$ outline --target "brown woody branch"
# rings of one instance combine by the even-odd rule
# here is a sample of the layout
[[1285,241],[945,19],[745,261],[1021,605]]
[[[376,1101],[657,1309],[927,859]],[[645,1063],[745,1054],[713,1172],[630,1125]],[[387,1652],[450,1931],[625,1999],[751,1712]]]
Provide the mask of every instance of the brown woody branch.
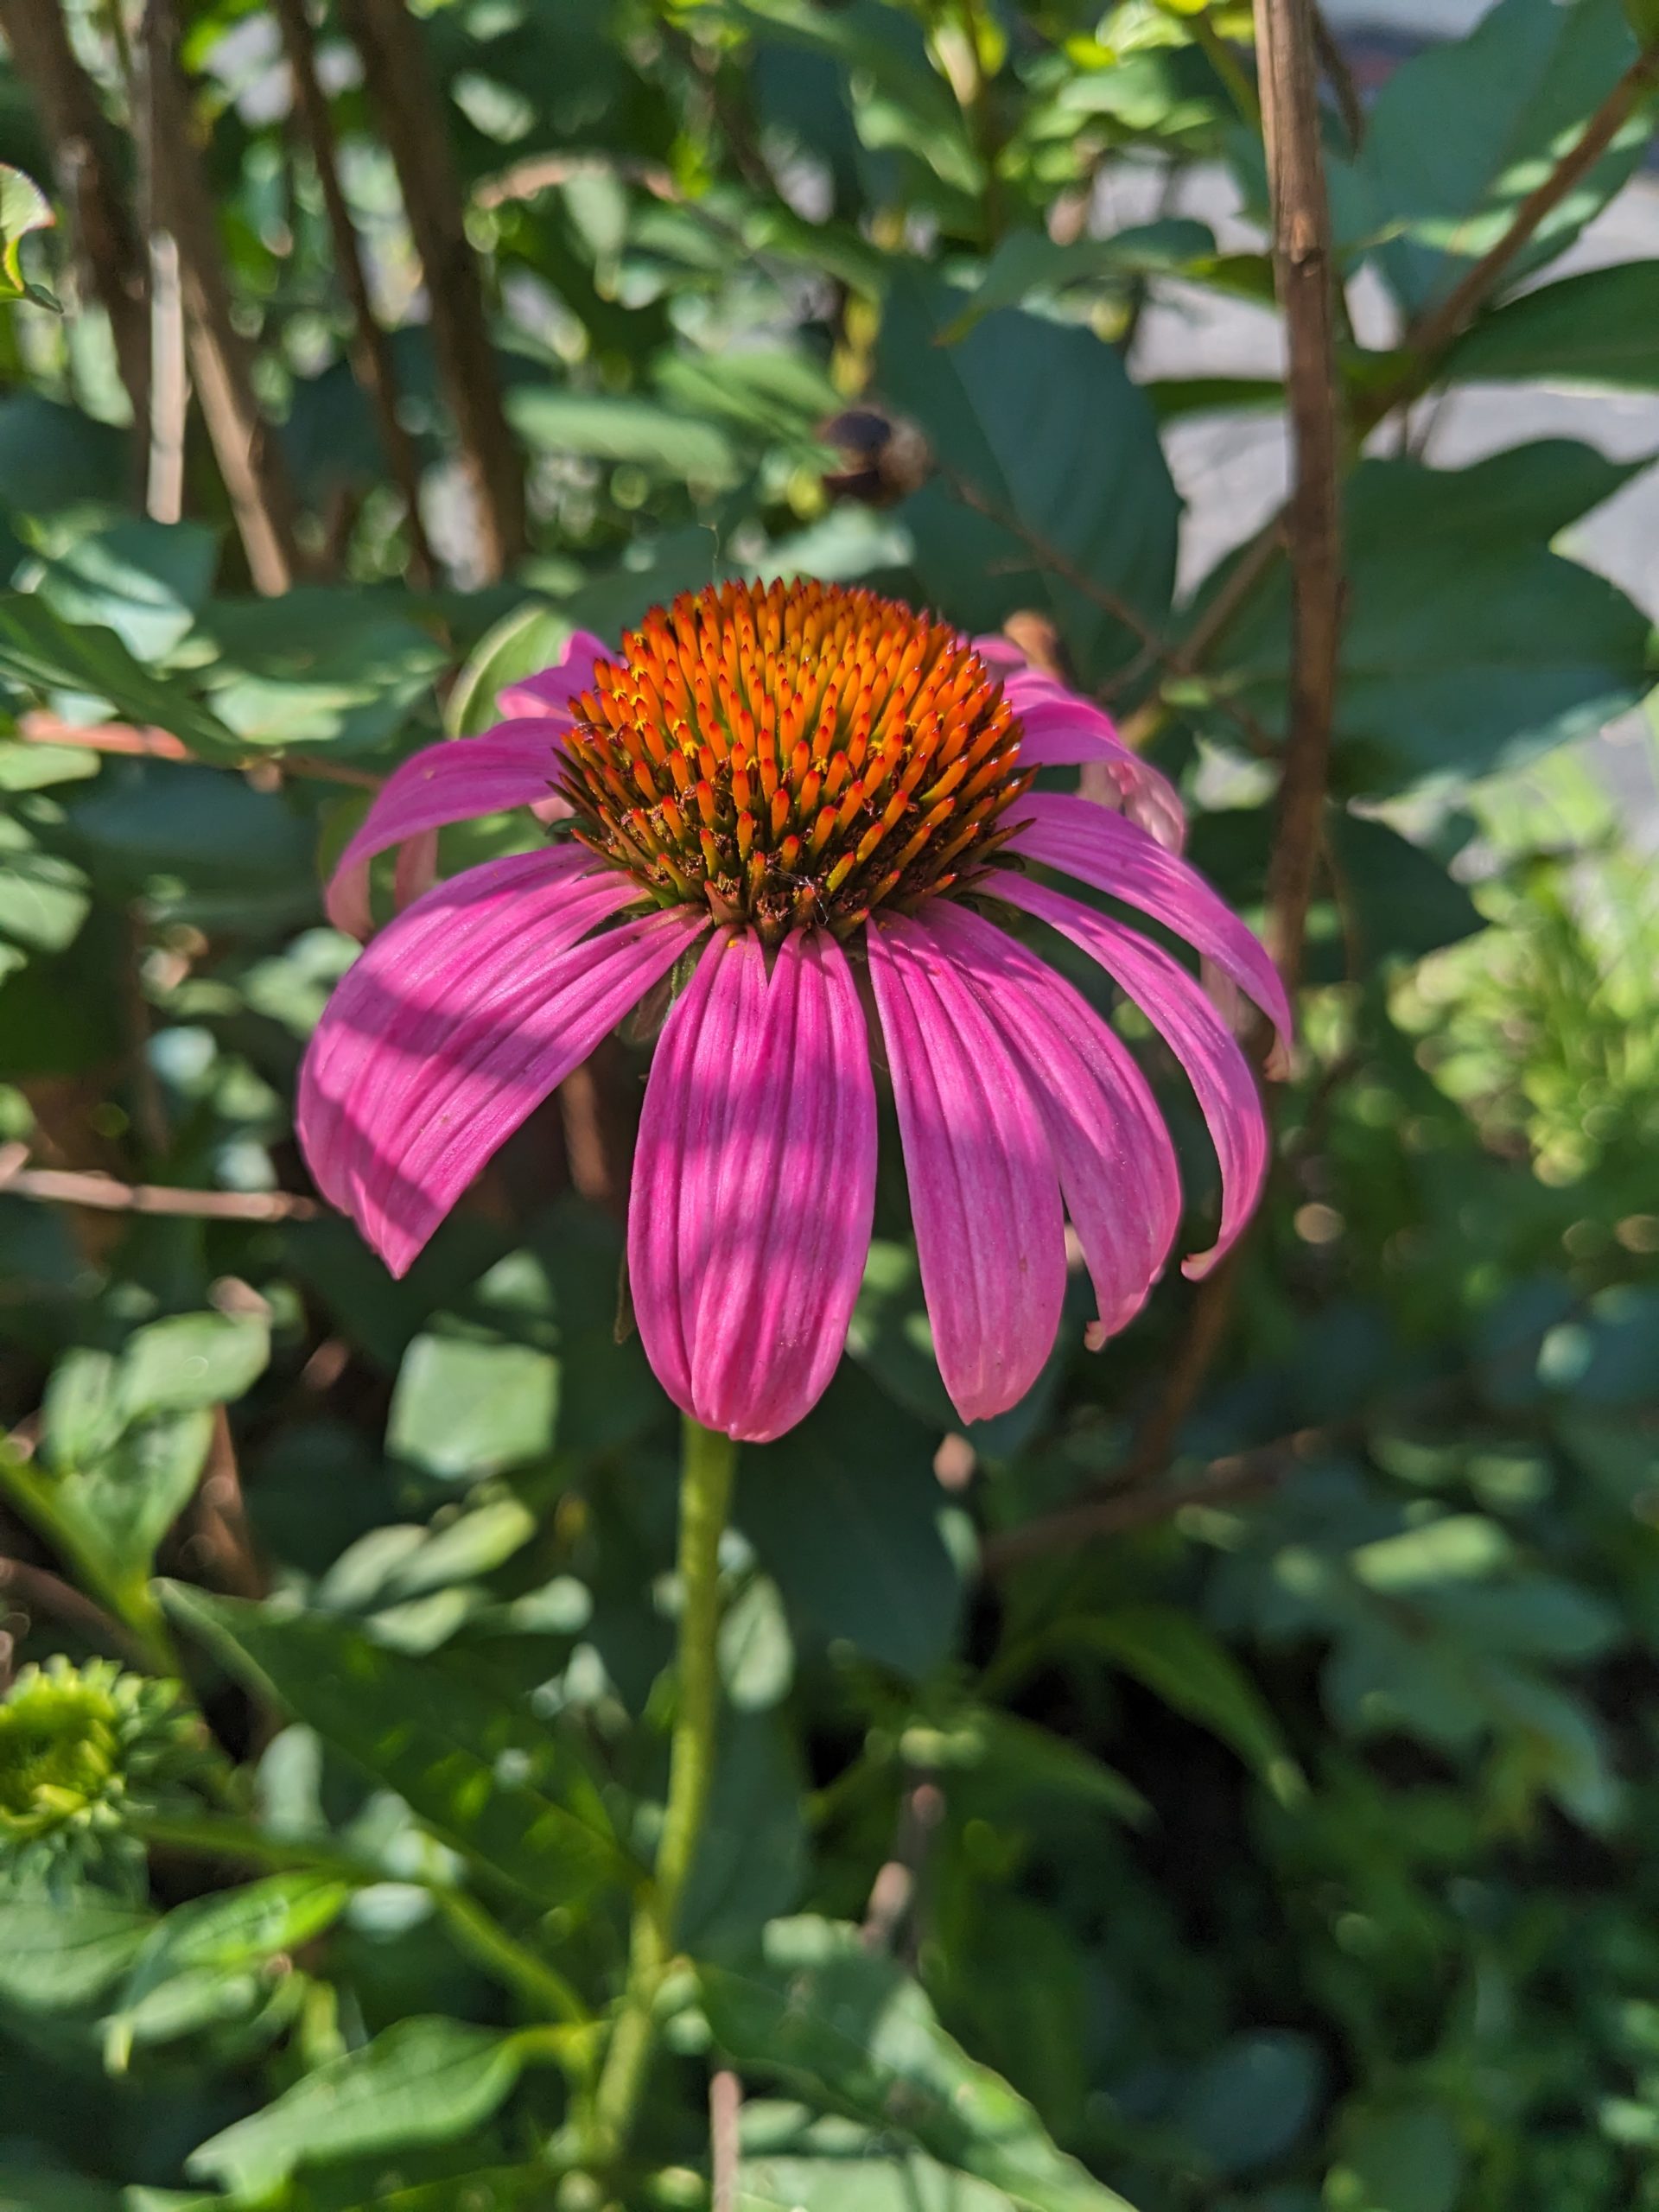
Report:
[[1288,333],[1287,395],[1295,478],[1287,517],[1292,582],[1292,658],[1288,719],[1276,828],[1268,869],[1267,906],[1270,946],[1289,989],[1300,981],[1306,925],[1322,839],[1338,673],[1344,590],[1340,522],[1338,391],[1334,340],[1334,256],[1322,155],[1312,0],[1255,0],[1257,48],[1273,221],[1275,285]]
[[[1659,48],[1644,54],[1624,73],[1541,184],[1524,200],[1503,236],[1452,291],[1407,334],[1406,344],[1416,358],[1396,382],[1356,402],[1354,428],[1357,437],[1375,429],[1395,408],[1408,404],[1431,387],[1448,351],[1544,221],[1608,149],[1645,95],[1659,85]],[[1273,569],[1287,542],[1288,504],[1247,543],[1225,582],[1186,637],[1174,645],[1172,658],[1178,673],[1192,674],[1201,667]],[[1154,661],[1144,652],[1119,677],[1113,690],[1124,690],[1147,672]]]
[[245,344],[235,326],[213,203],[196,145],[191,102],[178,57],[178,29],[175,0],[147,0],[139,48],[140,96],[135,100],[156,232],[175,241],[191,359],[201,408],[256,589],[270,596],[287,591],[299,566],[291,490],[278,440],[257,406]]
[[410,549],[410,568],[416,583],[424,588],[433,580],[434,564],[420,510],[420,471],[414,442],[399,416],[397,379],[389,340],[374,311],[356,229],[341,184],[332,115],[316,70],[314,41],[304,0],[276,0],[276,10],[293,80],[296,111],[319,183],[331,232],[337,270],[353,316],[353,340],[349,353],[354,377],[373,410],[391,473],[404,500]]
[[282,1192],[245,1192],[195,1190],[150,1185],[130,1185],[99,1173],[28,1167],[29,1147],[15,1141],[0,1147],[0,1194],[104,1211],[232,1221],[251,1224],[316,1218],[323,1209],[310,1197]]
[[484,569],[488,580],[497,579],[521,556],[528,542],[521,461],[505,416],[496,360],[488,334],[480,273],[465,228],[465,205],[451,150],[447,109],[430,73],[418,22],[401,0],[344,0],[343,17],[362,58],[365,79],[397,169],[409,225],[425,274],[436,365],[477,505]]

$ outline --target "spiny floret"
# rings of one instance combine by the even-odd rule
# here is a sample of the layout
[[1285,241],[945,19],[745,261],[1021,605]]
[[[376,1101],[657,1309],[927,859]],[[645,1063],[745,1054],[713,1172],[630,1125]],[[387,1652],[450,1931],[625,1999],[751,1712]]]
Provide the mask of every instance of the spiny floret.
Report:
[[600,661],[566,745],[563,787],[576,813],[575,834],[603,857],[629,871],[661,904],[706,903],[720,921],[746,922],[772,944],[791,928],[823,925],[845,938],[878,906],[905,912],[971,877],[1011,831],[1005,812],[1033,780],[1019,768],[1020,728],[995,678],[957,631],[869,591],[806,582],[713,586],[653,609],[623,639],[620,661]]

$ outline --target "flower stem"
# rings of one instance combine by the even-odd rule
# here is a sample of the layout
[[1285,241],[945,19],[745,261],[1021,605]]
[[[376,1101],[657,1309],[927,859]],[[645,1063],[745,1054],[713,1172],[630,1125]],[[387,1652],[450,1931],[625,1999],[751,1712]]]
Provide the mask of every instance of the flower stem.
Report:
[[609,2162],[625,2149],[644,2088],[654,2038],[652,2008],[673,1952],[677,1918],[706,1816],[714,1770],[718,1700],[719,1551],[733,1490],[737,1451],[731,1439],[707,1430],[687,1415],[683,1428],[678,1563],[681,1598],[677,1645],[677,1705],[671,1740],[668,1799],[652,1883],[635,1910],[626,1985],[596,2090],[594,2110],[596,2156]]

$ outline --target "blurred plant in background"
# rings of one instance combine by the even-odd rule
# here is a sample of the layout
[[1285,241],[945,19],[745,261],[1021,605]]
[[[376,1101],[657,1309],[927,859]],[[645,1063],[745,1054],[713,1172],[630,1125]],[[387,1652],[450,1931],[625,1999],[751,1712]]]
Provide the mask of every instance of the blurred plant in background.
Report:
[[[1276,339],[1259,79],[1243,7],[864,0],[0,0],[0,2202],[24,2212],[804,2207],[807,2212],[1614,2212],[1659,2204],[1655,1690],[1659,1682],[1659,923],[1642,835],[1600,792],[1584,742],[1651,691],[1649,618],[1566,537],[1646,465],[1553,436],[1437,467],[1428,440],[1443,396],[1552,384],[1644,393],[1659,381],[1659,263],[1554,268],[1644,159],[1658,70],[1647,0],[1500,0],[1470,35],[1405,60],[1367,103],[1324,38],[1323,144],[1337,270],[1342,619],[1329,762],[1310,785],[1306,931],[1287,887],[1281,768],[1299,727],[1283,518],[1205,567],[1170,471],[1208,427],[1274,419],[1281,373],[1171,373],[1148,329],[1231,309]],[[722,1577],[721,1755],[639,2122],[625,2147],[594,2128],[592,2093],[660,1819],[674,1693],[675,1421],[618,1308],[621,1212],[648,1039],[625,1031],[517,1135],[401,1283],[307,1187],[290,1121],[300,1052],[354,948],[324,925],[318,886],[386,774],[420,745],[486,728],[502,689],[686,588],[773,574],[861,582],[1020,643],[1102,702],[1188,798],[1195,862],[1301,967],[1301,1049],[1282,1087],[1268,1204],[1237,1260],[1198,1288],[1173,1277],[1104,1354],[1084,1352],[1081,1279],[1052,1361],[1019,1407],[962,1433],[933,1367],[900,1179],[886,1172],[848,1360],[804,1426],[741,1456]],[[1216,1164],[1177,1067],[1078,961],[1066,965],[1141,1056],[1181,1147],[1188,1249],[1214,1236]],[[535,841],[522,814],[444,832],[444,874]]]

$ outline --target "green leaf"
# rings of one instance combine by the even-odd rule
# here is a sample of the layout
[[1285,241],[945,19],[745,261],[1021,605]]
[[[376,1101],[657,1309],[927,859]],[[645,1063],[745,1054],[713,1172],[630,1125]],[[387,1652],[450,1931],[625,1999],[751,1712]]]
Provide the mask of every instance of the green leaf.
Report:
[[213,2136],[186,2158],[186,2172],[248,2199],[264,2196],[303,2167],[457,2140],[480,2128],[508,2095],[534,2045],[527,2037],[507,2035],[435,2016],[401,2020],[366,2046],[315,2069],[260,2111]]
[[872,2152],[869,2155],[767,2157],[745,2159],[739,2169],[737,2212],[1009,2212],[1013,2201],[1001,2190],[952,2172],[919,2153],[900,2159]]
[[315,1614],[295,1615],[173,1585],[165,1591],[168,1608],[240,1677],[274,1699],[376,1781],[397,1793],[434,1834],[514,1889],[548,1904],[566,1904],[602,1880],[630,1880],[633,1872],[616,1845],[597,1791],[567,1739],[520,1704],[496,1693],[452,1654],[413,1659],[385,1649],[345,1623]]
[[1214,254],[1215,237],[1207,226],[1185,218],[1168,218],[1131,227],[1103,238],[1087,238],[1060,243],[1039,231],[1014,231],[1000,242],[968,304],[946,335],[954,343],[988,311],[1020,306],[1034,295],[1053,295],[1077,285],[1122,283],[1134,277],[1183,271],[1199,257]]
[[[1350,594],[1337,704],[1338,777],[1347,791],[1392,792],[1433,774],[1478,777],[1596,729],[1638,702],[1648,688],[1649,623],[1618,588],[1550,550],[1551,539],[1625,483],[1635,469],[1570,441],[1551,440],[1506,450],[1464,469],[1434,470],[1405,460],[1366,460],[1351,479],[1345,506]],[[1226,682],[1274,730],[1284,726],[1288,604],[1283,576],[1261,593],[1229,635]]]
[[156,1923],[153,1916],[98,1891],[75,1888],[60,1896],[42,1891],[0,1895],[0,1993],[8,2002],[31,2011],[76,2010],[92,2002],[128,1968]]
[[1272,1711],[1244,1669],[1218,1639],[1184,1610],[1147,1603],[1122,1605],[1073,1624],[1065,1634],[1112,1660],[1178,1712],[1207,1728],[1228,1744],[1282,1802],[1294,1802],[1306,1790],[1302,1775]]
[[779,1714],[734,1714],[722,1729],[709,1807],[681,1911],[681,1936],[685,1947],[702,1956],[723,1955],[752,1944],[766,1922],[798,1904],[807,1871],[808,1853],[803,1808],[807,1781],[794,1738]]
[[501,689],[556,664],[573,626],[569,619],[543,601],[531,600],[517,608],[486,633],[462,668],[446,702],[446,726],[453,736],[476,735],[501,718],[497,698]]
[[0,301],[10,302],[26,297],[54,308],[58,302],[22,276],[19,251],[22,238],[31,232],[54,227],[56,219],[46,194],[27,175],[9,165],[0,164]]
[[1478,322],[1455,346],[1441,372],[1448,381],[1510,381],[1535,378],[1647,391],[1659,389],[1659,260],[1640,260],[1581,272],[1513,299]]
[[1000,2190],[1027,2212],[1126,2212],[1124,2202],[1051,2141],[1033,2110],[995,2073],[973,2063],[938,2024],[922,1990],[892,1961],[866,1951],[856,1929],[810,1916],[773,1923],[766,1932],[761,1963],[743,1974],[706,1967],[700,1973],[703,2004],[715,2042],[746,2077],[780,2080],[800,2095],[917,2145],[944,2164]]
[[391,1454],[444,1479],[470,1478],[543,1458],[552,1448],[559,1393],[559,1363],[531,1346],[426,1334],[412,1342],[399,1370],[388,1421],[387,1448]]
[[982,187],[982,167],[971,144],[963,112],[946,82],[930,65],[919,31],[897,11],[862,0],[830,11],[810,4],[809,0],[741,0],[733,11],[767,35],[833,60],[861,140],[872,151],[898,150],[922,162],[954,194],[976,194]]
[[1342,2132],[1343,2158],[1332,2179],[1338,2185],[1356,2190],[1355,2202],[1383,2212],[1455,2212],[1466,2170],[1458,2130],[1451,2113],[1440,2105],[1427,2104],[1344,2115]]
[[192,652],[213,653],[205,672],[216,712],[234,734],[241,750],[332,748],[357,756],[376,754],[426,711],[424,735],[438,734],[430,704],[432,683],[447,656],[412,615],[401,594],[334,588],[296,588],[278,599],[214,602],[203,613],[192,641]]
[[69,623],[38,594],[0,594],[0,674],[36,695],[67,692],[105,702],[123,719],[168,730],[203,759],[224,762],[240,759],[245,749],[225,724],[179,685],[157,677],[140,664],[114,631],[102,626]]
[[1140,649],[1141,630],[1108,609],[1122,602],[1154,626],[1167,622],[1173,586],[1178,499],[1159,445],[1151,410],[1113,348],[1087,331],[1008,309],[987,315],[954,346],[943,341],[964,302],[950,287],[908,268],[895,274],[883,315],[878,375],[883,395],[925,431],[938,474],[898,511],[915,538],[915,562],[931,600],[969,631],[992,630],[1014,608],[1035,608],[1052,617],[1085,683],[1096,683]]
[[1324,2068],[1319,2047],[1309,2037],[1289,2031],[1267,2031],[1233,2038],[1214,2053],[1186,2084],[1173,2115],[1179,2130],[1224,2174],[1242,2174],[1270,2163],[1294,2145],[1313,2116],[1323,2086]]
[[217,533],[201,524],[124,518],[89,530],[77,531],[51,548],[37,590],[40,597],[66,620],[77,625],[101,625],[113,631],[136,658],[149,664],[165,657],[183,640],[209,594],[217,557]]
[[943,1499],[931,1465],[935,1438],[888,1401],[851,1364],[844,1362],[823,1401],[803,1425],[773,1446],[746,1448],[741,1459],[737,1517],[792,1611],[818,1636],[849,1643],[899,1672],[918,1678],[939,1662],[949,1649],[961,1599],[961,1574],[939,1529]]
[[514,428],[537,450],[613,462],[632,462],[690,484],[717,487],[734,482],[741,473],[736,454],[725,433],[717,425],[647,400],[626,396],[580,393],[537,385],[519,388],[509,395],[506,407]]
[[[1357,173],[1378,225],[1398,233],[1376,251],[1376,259],[1395,295],[1412,313],[1443,295],[1505,233],[1518,208],[1636,59],[1637,48],[1618,0],[1500,0],[1465,39],[1429,47],[1393,72],[1371,107]],[[1622,128],[1611,149],[1545,218],[1508,273],[1516,279],[1562,251],[1630,176],[1649,134],[1648,118],[1639,111]]]
[[116,1376],[116,1395],[120,1417],[128,1421],[160,1413],[188,1410],[228,1402],[240,1397],[264,1370],[270,1357],[269,1323],[255,1316],[201,1312],[168,1317],[137,1330],[124,1346]]
[[285,1872],[178,1906],[152,1929],[104,2026],[105,2062],[112,2072],[125,2071],[134,2044],[164,2042],[226,2018],[245,2018],[265,1993],[266,1983],[252,1970],[314,1940],[334,1923],[352,1893],[346,1884],[311,1872]]

